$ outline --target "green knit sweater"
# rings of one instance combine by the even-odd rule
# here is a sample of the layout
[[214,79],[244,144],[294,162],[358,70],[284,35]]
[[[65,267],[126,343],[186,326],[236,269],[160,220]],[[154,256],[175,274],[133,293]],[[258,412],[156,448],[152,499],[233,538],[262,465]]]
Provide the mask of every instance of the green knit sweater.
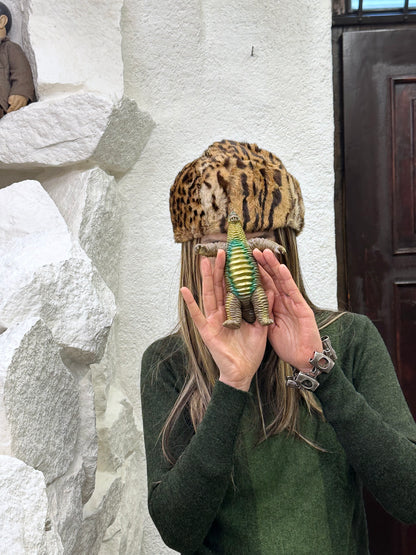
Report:
[[184,413],[172,434],[171,448],[178,460],[173,467],[164,460],[161,448],[160,432],[183,384],[186,359],[179,336],[170,336],[156,342],[148,348],[143,357],[141,386],[144,430],[147,461],[150,514],[167,545],[182,553],[271,554],[368,554],[366,522],[362,498],[363,482],[389,513],[404,522],[416,522],[416,426],[404,399],[384,343],[372,323],[364,316],[346,314],[325,328],[338,355],[338,360],[330,374],[319,376],[320,386],[315,392],[323,408],[325,420],[309,414],[302,404],[300,411],[301,433],[325,450],[314,449],[301,439],[282,433],[258,444],[257,414],[254,391],[243,392],[218,381],[214,387],[212,397],[202,422],[194,434],[188,415]]

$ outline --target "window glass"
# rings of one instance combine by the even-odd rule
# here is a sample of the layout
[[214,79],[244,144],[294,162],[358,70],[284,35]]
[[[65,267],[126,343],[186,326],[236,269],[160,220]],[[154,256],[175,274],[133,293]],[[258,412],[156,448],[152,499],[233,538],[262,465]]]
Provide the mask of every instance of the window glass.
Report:
[[[363,0],[363,10],[383,10],[398,9],[403,8],[405,3],[404,0]],[[359,7],[359,0],[351,0],[351,9],[356,11]],[[416,8],[416,0],[409,0],[409,8]]]

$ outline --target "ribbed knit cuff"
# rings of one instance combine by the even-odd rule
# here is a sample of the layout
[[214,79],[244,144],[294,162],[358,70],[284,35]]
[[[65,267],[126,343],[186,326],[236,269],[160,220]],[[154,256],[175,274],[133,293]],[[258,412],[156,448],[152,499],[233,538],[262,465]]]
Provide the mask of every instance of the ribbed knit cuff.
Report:
[[318,378],[320,385],[315,393],[321,403],[325,415],[330,422],[336,421],[340,418],[343,420],[356,417],[352,408],[357,402],[358,398],[362,399],[362,397],[355,389],[344,373],[337,362],[332,369],[328,374],[321,374]]
[[[249,396],[247,392],[236,389],[222,382],[217,381],[213,390],[212,396],[203,419],[198,428],[197,435],[204,437],[203,450],[197,452],[196,455],[203,455],[200,459],[200,470],[208,472],[210,475],[223,473],[223,464],[228,468],[230,461],[230,456],[233,452],[240,425],[242,415]],[[206,454],[211,454],[208,458]]]

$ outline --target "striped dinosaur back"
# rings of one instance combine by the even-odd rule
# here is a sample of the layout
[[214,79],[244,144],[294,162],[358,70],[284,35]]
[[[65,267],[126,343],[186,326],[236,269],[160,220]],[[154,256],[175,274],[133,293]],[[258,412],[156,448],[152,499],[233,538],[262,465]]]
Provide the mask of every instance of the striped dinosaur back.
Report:
[[257,286],[258,282],[258,272],[256,263],[246,242],[236,239],[231,239],[228,243],[227,248],[226,271],[226,281],[228,289],[241,301],[250,298]]

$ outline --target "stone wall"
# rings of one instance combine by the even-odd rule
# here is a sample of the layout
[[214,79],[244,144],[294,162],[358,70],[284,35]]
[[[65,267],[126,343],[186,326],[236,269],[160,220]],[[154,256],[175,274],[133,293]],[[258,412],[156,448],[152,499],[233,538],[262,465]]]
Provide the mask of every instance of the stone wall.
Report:
[[128,553],[128,535],[136,537],[142,521],[131,516],[130,532],[121,532],[120,520],[129,521],[119,514],[132,513],[132,489],[145,491],[137,461],[144,459],[131,403],[118,382],[115,363],[117,356],[114,322],[117,317],[118,261],[122,231],[119,208],[119,180],[138,158],[154,127],[151,117],[124,93],[120,21],[123,1],[46,3],[41,0],[8,1],[15,22],[9,38],[22,45],[31,63],[39,101],[0,119],[0,535],[1,551],[16,554],[61,554]]

